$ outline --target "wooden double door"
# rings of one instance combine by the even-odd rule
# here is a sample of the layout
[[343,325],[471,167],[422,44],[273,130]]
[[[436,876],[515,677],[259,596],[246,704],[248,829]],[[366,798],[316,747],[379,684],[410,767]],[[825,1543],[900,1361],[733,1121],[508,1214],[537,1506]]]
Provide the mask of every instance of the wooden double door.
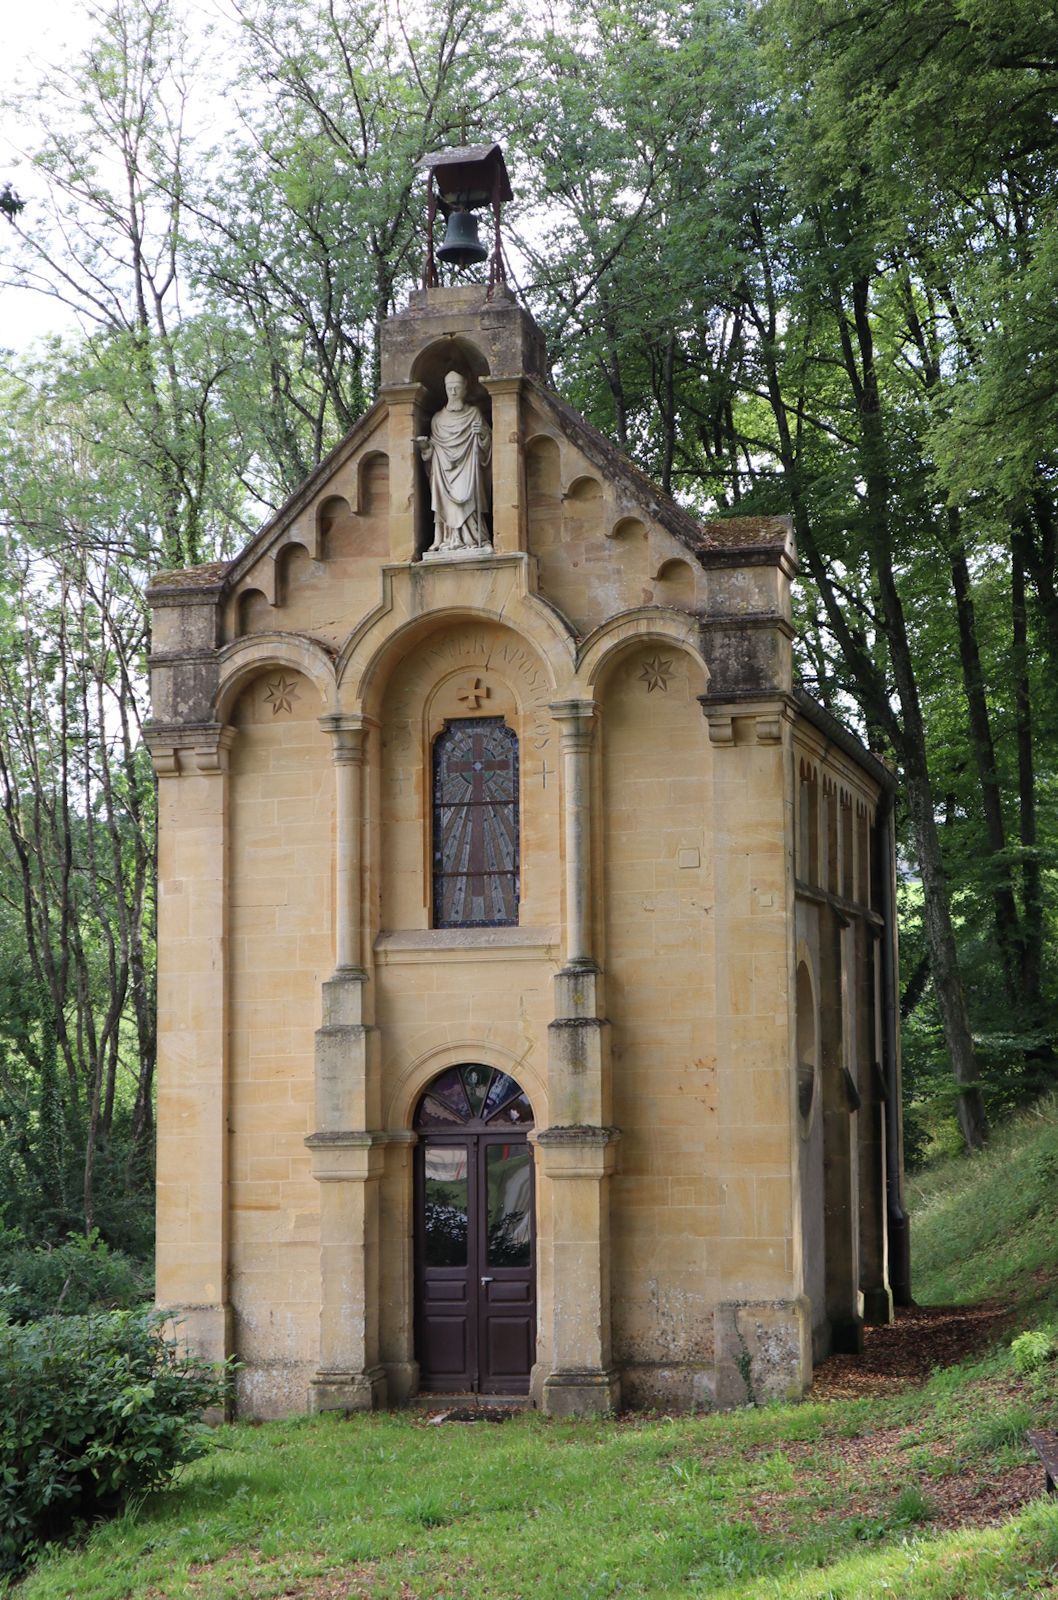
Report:
[[[428,1092],[417,1118],[419,1141],[416,1151],[416,1339],[422,1389],[439,1392],[525,1393],[528,1389],[536,1336],[534,1185],[532,1152],[525,1135],[533,1117],[516,1082],[488,1068],[456,1068],[439,1080],[448,1097]],[[462,1074],[483,1074],[467,1085]],[[464,1113],[459,1124],[447,1116]]]

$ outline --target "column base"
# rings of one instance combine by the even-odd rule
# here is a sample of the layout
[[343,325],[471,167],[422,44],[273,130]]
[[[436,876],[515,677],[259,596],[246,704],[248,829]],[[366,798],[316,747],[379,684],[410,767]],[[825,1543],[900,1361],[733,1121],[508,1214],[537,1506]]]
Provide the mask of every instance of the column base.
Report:
[[891,1289],[887,1286],[867,1288],[863,1292],[863,1319],[866,1324],[874,1326],[890,1325],[894,1321],[893,1298]]
[[774,1400],[800,1400],[812,1378],[812,1339],[810,1305],[804,1297],[791,1301],[735,1301],[719,1304],[714,1311],[715,1380],[712,1399],[719,1410],[764,1404]]
[[[207,1363],[222,1365],[234,1352],[233,1309],[229,1303],[206,1304],[158,1305],[166,1317],[164,1335],[175,1343],[180,1352]],[[234,1412],[234,1397],[230,1387],[223,1405],[205,1408],[201,1419],[209,1426],[215,1426],[231,1419]]]
[[318,1372],[311,1381],[310,1395],[311,1407],[314,1412],[335,1411],[364,1411],[380,1409],[386,1407],[388,1388],[386,1371],[380,1366],[361,1372]]
[[543,1385],[542,1408],[546,1414],[557,1417],[609,1415],[620,1408],[620,1377],[616,1369],[605,1371],[554,1371],[546,1378]]
[[387,1404],[392,1407],[405,1405],[416,1396],[419,1391],[420,1368],[418,1362],[386,1363],[384,1368],[387,1379]]
[[830,1326],[830,1353],[835,1354],[862,1354],[864,1347],[864,1321],[857,1317],[840,1319],[832,1319]]

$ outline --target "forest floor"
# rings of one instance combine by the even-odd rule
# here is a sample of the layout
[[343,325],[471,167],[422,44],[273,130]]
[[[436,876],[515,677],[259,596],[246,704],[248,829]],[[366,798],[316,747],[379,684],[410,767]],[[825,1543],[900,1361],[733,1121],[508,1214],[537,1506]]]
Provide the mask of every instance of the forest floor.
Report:
[[418,1411],[343,1419],[331,1416],[217,1430],[216,1448],[172,1489],[92,1534],[83,1547],[51,1554],[20,1586],[19,1600],[235,1600],[595,1600],[609,1596],[725,1600],[999,1600],[1058,1593],[1058,1500],[1043,1495],[1043,1473],[1024,1437],[1030,1427],[1058,1427],[1058,1359],[1019,1373],[1009,1343],[1025,1327],[1058,1335],[1058,1111],[1053,1102],[1002,1133],[988,1153],[929,1174],[913,1185],[916,1291],[924,1303],[900,1313],[893,1327],[869,1330],[863,1358],[835,1357],[822,1365],[806,1402],[691,1418],[631,1415],[613,1421],[555,1423],[527,1411],[490,1426]]

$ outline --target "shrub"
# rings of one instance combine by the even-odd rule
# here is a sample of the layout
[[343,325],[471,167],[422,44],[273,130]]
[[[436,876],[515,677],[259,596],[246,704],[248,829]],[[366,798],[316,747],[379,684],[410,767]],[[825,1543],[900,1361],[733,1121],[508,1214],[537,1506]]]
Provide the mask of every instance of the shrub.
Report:
[[83,1314],[96,1310],[129,1309],[151,1297],[147,1270],[119,1251],[111,1251],[95,1229],[88,1236],[71,1234],[65,1242],[57,1247],[31,1246],[17,1229],[0,1231],[0,1284],[18,1291],[7,1303],[8,1314],[17,1321],[30,1322],[57,1312]]
[[1020,1374],[1025,1375],[1037,1372],[1052,1355],[1054,1348],[1054,1342],[1050,1334],[1041,1330],[1026,1330],[1012,1341],[1011,1350],[1015,1367]]
[[199,1419],[202,1408],[222,1404],[227,1374],[182,1357],[162,1335],[157,1315],[145,1312],[119,1312],[104,1316],[61,1316],[22,1326],[0,1319],[0,1572],[18,1571],[46,1542],[65,1537],[86,1521],[117,1511],[133,1496],[165,1484],[181,1464],[203,1453],[208,1432]]

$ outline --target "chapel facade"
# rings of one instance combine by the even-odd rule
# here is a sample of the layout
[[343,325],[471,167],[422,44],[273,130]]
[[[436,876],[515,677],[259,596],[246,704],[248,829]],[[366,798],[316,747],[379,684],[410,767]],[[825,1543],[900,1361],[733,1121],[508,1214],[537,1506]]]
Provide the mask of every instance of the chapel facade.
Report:
[[[797,562],[788,518],[737,518],[701,525],[665,496],[550,389],[540,331],[504,287],[424,288],[382,330],[382,387],[371,410],[235,560],[154,580],[151,750],[159,782],[159,1001],[157,1294],[188,1346],[208,1357],[238,1356],[238,1412],[256,1417],[404,1403],[421,1391],[523,1394],[552,1414],[600,1412],[622,1405],[691,1409],[803,1394],[823,1353],[858,1347],[864,1320],[887,1321],[904,1274],[890,773],[793,683],[790,588]],[[480,521],[459,523],[464,491]],[[437,450],[453,464],[439,488]]]

